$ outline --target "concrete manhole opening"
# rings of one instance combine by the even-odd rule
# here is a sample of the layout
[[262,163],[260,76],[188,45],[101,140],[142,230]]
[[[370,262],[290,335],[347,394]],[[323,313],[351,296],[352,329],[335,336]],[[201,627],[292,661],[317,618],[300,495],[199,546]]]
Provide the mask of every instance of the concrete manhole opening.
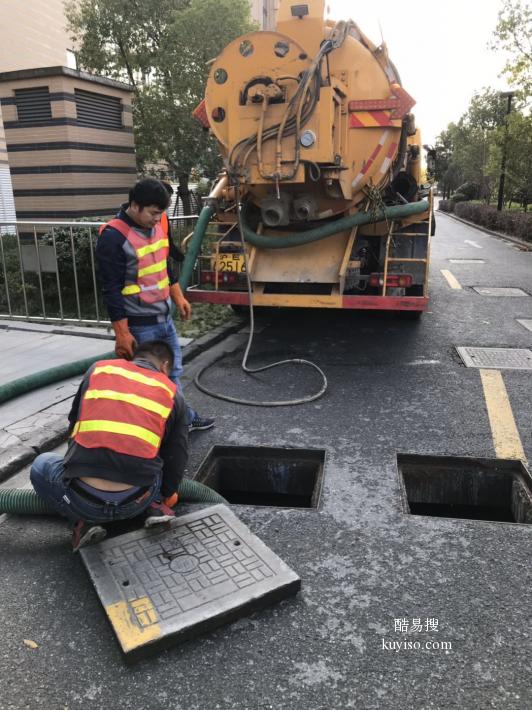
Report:
[[324,474],[325,451],[320,449],[279,448],[255,446],[216,446],[212,447],[195,475],[195,479],[219,492],[229,503],[251,505],[300,508],[318,508]]
[[522,462],[516,460],[449,457],[433,457],[398,454],[397,458],[404,512],[416,515],[511,523],[532,524],[532,477]]

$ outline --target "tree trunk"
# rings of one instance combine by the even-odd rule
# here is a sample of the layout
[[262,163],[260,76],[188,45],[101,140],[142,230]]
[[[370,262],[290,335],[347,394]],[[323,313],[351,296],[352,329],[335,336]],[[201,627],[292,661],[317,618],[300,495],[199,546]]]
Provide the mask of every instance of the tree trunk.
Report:
[[188,183],[189,175],[180,173],[179,176],[179,183],[177,192],[178,194],[178,199],[180,198],[182,202],[184,215],[192,215],[191,194]]

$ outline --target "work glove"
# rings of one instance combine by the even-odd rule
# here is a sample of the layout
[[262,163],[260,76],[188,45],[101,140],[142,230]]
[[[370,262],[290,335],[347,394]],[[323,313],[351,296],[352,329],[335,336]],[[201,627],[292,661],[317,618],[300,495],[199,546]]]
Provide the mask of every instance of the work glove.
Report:
[[163,503],[169,507],[172,508],[176,506],[178,502],[179,498],[177,491],[170,496],[163,498]]
[[183,294],[180,286],[178,281],[170,286],[170,296],[176,307],[182,320],[189,320],[191,316],[192,310],[190,302],[185,298]]
[[129,330],[128,326],[128,322],[125,318],[118,321],[113,321],[112,324],[115,334],[115,352],[118,358],[124,358],[129,360],[133,358],[133,354],[137,346],[137,343],[134,337]]

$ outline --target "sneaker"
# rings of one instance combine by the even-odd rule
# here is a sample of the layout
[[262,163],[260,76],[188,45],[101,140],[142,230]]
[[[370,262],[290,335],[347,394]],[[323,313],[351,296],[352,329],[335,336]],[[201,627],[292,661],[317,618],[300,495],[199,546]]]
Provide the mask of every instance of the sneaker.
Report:
[[175,518],[175,512],[164,503],[153,501],[148,507],[145,513],[144,527],[149,528],[163,523],[167,523],[171,521]]
[[77,552],[82,547],[99,542],[107,537],[107,532],[103,527],[80,520],[74,525],[72,536],[72,548],[73,552]]
[[189,432],[207,430],[213,427],[215,423],[215,418],[203,418],[196,414],[196,415],[192,421],[189,425]]

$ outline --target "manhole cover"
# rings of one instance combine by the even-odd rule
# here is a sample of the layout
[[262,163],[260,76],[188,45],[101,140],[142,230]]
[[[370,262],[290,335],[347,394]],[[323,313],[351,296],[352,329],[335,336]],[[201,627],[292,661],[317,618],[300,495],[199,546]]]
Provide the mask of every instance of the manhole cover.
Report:
[[532,369],[532,350],[526,349],[500,348],[474,347],[455,347],[458,353],[466,366],[490,369],[517,369],[528,370]]
[[474,290],[481,295],[489,296],[502,297],[525,297],[530,295],[528,293],[519,288],[501,287],[473,287],[473,291]]
[[517,319],[518,324],[519,323],[525,328],[530,331],[532,331],[532,319]]
[[457,457],[437,457],[399,454],[397,458],[404,512],[417,515],[526,524],[532,524],[532,479],[526,467],[519,460],[465,458]]
[[322,485],[325,457],[325,451],[320,449],[289,448],[256,446],[223,446],[215,445],[211,449],[193,478],[217,491],[230,503],[237,504],[302,508],[313,508],[318,507]]
[[461,264],[484,264],[486,260],[480,259],[476,259],[472,258],[470,259],[462,258],[464,259],[459,258],[455,258],[455,259],[452,258],[448,260],[450,263]]
[[177,518],[173,525],[162,532],[142,529],[81,549],[81,556],[127,660],[136,660],[175,643],[194,637],[296,593],[300,588],[300,578],[224,505],[217,505]]

